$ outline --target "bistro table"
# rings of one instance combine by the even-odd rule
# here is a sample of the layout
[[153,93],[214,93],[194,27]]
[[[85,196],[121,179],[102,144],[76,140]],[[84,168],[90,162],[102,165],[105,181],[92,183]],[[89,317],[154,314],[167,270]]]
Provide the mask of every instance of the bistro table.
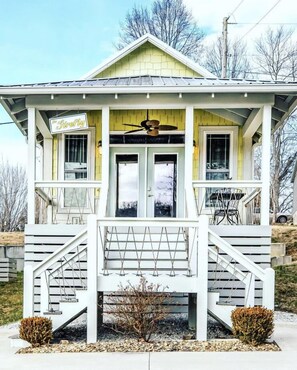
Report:
[[209,197],[209,199],[214,206],[213,220],[214,224],[219,225],[225,220],[226,220],[228,224],[240,224],[240,217],[238,207],[239,202],[246,194],[237,189],[231,190],[223,189],[212,193]]

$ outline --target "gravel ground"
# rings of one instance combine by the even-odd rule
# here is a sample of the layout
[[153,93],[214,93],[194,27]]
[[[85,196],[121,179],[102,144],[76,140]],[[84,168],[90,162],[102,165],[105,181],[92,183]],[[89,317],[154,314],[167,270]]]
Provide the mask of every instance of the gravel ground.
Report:
[[129,352],[184,351],[279,351],[279,347],[273,343],[269,343],[255,347],[250,345],[246,345],[233,338],[231,333],[210,317],[208,323],[208,336],[209,340],[204,342],[194,340],[194,331],[189,330],[187,326],[187,320],[185,314],[177,316],[173,316],[159,323],[157,331],[151,339],[151,343],[146,343],[138,340],[134,335],[118,333],[113,330],[113,325],[111,321],[106,321],[102,327],[98,334],[98,342],[94,344],[86,344],[86,332],[85,317],[78,320],[67,327],[55,333],[53,343],[47,346],[33,347],[18,350],[18,353],[40,353],[63,352]]
[[[98,342],[94,344],[86,344],[86,313],[65,328],[56,332],[52,344],[40,347],[20,349],[17,353],[39,353],[62,352],[139,352],[162,351],[279,351],[279,347],[274,343],[269,343],[256,347],[243,344],[239,341],[233,338],[232,333],[225,328],[210,317],[208,317],[208,342],[203,342],[194,340],[194,332],[188,329],[186,315],[173,316],[159,323],[158,329],[152,338],[150,343],[140,342],[136,337],[131,334],[122,334],[114,331],[112,322],[107,316],[103,325],[98,334]],[[297,323],[297,314],[275,311],[275,323],[286,322]],[[14,329],[18,328],[19,322],[2,326],[2,328]]]

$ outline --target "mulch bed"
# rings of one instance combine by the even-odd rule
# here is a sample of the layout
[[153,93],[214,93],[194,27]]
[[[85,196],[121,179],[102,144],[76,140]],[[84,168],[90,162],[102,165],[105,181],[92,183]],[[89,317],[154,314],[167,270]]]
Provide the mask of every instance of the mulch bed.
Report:
[[98,342],[93,344],[79,343],[73,343],[63,340],[58,344],[54,344],[37,347],[29,347],[21,349],[17,352],[21,354],[30,353],[39,353],[84,352],[174,352],[223,352],[238,351],[242,352],[247,351],[280,351],[279,347],[274,343],[269,343],[257,346],[246,345],[235,339],[203,341],[188,340],[153,342],[148,343],[139,341],[135,339],[128,339],[126,340],[111,342]]

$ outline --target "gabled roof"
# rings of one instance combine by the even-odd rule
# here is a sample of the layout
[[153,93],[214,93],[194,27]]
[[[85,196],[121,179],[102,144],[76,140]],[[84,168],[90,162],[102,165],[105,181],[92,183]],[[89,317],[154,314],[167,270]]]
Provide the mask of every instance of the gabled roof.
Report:
[[167,44],[157,38],[151,34],[147,33],[130,44],[125,47],[121,50],[109,58],[104,61],[93,69],[81,77],[81,79],[90,79],[95,78],[98,74],[102,72],[114,64],[145,43],[148,42],[152,44],[191,69],[196,72],[203,77],[217,78],[217,77],[187,57]]

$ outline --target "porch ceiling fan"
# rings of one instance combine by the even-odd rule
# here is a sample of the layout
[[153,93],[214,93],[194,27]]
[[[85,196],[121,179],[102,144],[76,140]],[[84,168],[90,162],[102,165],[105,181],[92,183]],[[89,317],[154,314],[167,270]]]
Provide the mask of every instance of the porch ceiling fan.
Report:
[[148,136],[158,136],[160,130],[164,131],[168,131],[177,130],[177,126],[167,125],[160,125],[160,121],[158,120],[150,120],[149,117],[149,113],[147,109],[147,115],[146,120],[142,121],[139,125],[131,124],[122,124],[125,126],[133,127],[137,127],[137,129],[131,130],[124,133],[124,135],[142,131],[146,131]]

